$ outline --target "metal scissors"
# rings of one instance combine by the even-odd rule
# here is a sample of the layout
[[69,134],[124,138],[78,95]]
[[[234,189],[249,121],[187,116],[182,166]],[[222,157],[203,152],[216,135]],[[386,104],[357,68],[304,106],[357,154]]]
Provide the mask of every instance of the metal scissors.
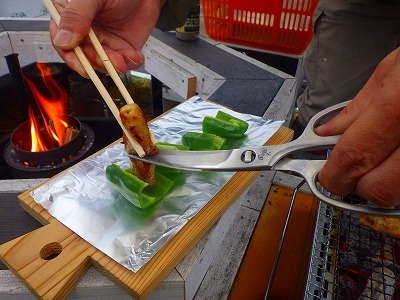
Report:
[[297,151],[303,151],[327,149],[332,148],[336,144],[341,135],[323,137],[315,134],[314,129],[318,126],[326,122],[340,112],[351,101],[347,101],[328,108],[315,115],[309,122],[301,136],[295,140],[284,144],[258,147],[246,147],[238,149],[229,150],[195,151],[164,150],[160,149],[158,153],[152,156],[140,157],[136,155],[130,155],[130,157],[152,164],[173,168],[192,171],[212,171],[216,172],[231,171],[263,171],[267,170],[284,171],[289,171],[302,176],[309,186],[313,194],[322,201],[335,208],[347,210],[363,214],[378,215],[396,217],[400,217],[400,210],[396,209],[376,207],[371,205],[359,205],[343,202],[342,198],[331,194],[323,190],[318,181],[318,174],[326,162],[326,160],[317,160],[295,159],[287,157],[290,154]]

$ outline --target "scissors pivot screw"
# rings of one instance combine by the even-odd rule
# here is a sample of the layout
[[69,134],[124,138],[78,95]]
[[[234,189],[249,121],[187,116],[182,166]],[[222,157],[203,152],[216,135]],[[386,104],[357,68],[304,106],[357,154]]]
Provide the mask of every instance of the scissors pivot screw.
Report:
[[241,156],[241,160],[245,163],[249,163],[253,162],[256,157],[256,153],[254,151],[250,150],[247,150],[243,152]]

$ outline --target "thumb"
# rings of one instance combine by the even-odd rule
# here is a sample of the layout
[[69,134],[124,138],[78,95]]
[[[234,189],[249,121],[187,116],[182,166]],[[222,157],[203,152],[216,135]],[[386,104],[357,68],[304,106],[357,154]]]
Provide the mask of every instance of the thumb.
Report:
[[61,17],[57,32],[52,42],[58,47],[64,50],[71,50],[80,44],[87,36],[93,20],[100,7],[95,1],[77,1],[71,0],[66,5],[62,5],[61,1],[55,1],[54,4],[59,12]]

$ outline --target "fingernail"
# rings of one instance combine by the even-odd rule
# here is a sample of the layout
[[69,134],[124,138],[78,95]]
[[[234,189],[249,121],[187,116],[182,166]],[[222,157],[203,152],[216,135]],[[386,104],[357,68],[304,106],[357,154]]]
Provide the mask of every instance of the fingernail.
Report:
[[63,29],[60,29],[56,35],[53,41],[53,43],[57,46],[64,46],[68,45],[71,41],[73,36],[73,34],[71,31]]
[[127,65],[131,66],[136,67],[143,64],[143,63],[141,60],[139,63],[133,60],[129,57],[128,58],[128,59],[130,63]]
[[135,61],[128,57],[128,66],[137,66],[138,65]]

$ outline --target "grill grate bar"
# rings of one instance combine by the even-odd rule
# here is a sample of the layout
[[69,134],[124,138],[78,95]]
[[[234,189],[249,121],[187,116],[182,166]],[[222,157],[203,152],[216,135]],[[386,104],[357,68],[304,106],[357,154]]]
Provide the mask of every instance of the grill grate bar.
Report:
[[[315,231],[304,299],[400,299],[400,241],[376,232],[365,227],[360,224],[358,214],[346,211],[339,211],[321,202],[319,208]],[[370,205],[363,199],[351,194],[345,201]]]

